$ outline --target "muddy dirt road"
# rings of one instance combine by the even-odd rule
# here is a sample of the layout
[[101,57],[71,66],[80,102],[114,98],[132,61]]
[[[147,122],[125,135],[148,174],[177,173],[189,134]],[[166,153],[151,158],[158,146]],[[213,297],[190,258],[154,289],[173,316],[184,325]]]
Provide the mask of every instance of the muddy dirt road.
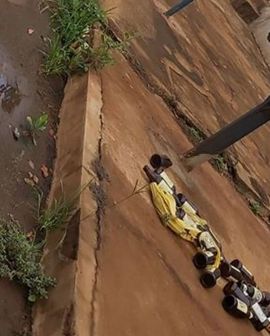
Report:
[[[55,154],[54,145],[54,139],[49,135],[48,130],[39,138],[37,148],[30,141],[14,140],[12,130],[16,127],[21,131],[26,124],[26,116],[36,116],[42,113],[49,113],[51,122],[55,119],[61,98],[61,86],[57,83],[46,80],[44,76],[40,75],[40,67],[42,56],[39,50],[44,47],[40,36],[46,36],[48,29],[48,17],[39,13],[38,1],[30,0],[1,0],[0,5],[0,91],[1,95],[0,108],[0,150],[1,154],[0,167],[0,195],[1,203],[0,216],[6,218],[9,214],[21,223],[26,230],[30,230],[35,223],[34,214],[34,198],[30,187],[23,182],[29,171],[39,177],[41,187],[46,193],[51,179],[45,181],[40,174],[40,164],[47,164],[50,168]],[[5,281],[0,281],[0,315],[1,335],[9,336],[21,331],[25,322],[25,302],[21,290],[14,285]],[[28,164],[29,159],[36,165],[34,171]],[[35,31],[31,34],[27,33],[29,28]]]

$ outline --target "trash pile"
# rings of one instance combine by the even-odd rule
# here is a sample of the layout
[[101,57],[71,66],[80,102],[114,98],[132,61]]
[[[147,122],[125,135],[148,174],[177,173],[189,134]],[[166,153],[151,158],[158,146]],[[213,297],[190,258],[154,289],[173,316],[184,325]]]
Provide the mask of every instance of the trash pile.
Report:
[[253,275],[243,264],[240,260],[236,259],[230,262],[225,257],[222,251],[222,247],[220,242],[209,226],[206,220],[201,217],[199,211],[195,205],[185,197],[182,193],[178,193],[175,186],[166,173],[165,170],[172,166],[172,161],[165,155],[154,154],[150,159],[150,163],[151,167],[147,165],[143,168],[150,182],[150,188],[152,196],[152,200],[156,210],[163,224],[182,238],[192,243],[197,251],[193,258],[193,264],[200,272],[200,282],[204,288],[209,288],[214,287],[220,277],[228,281],[223,290],[224,294],[222,305],[225,311],[236,318],[248,318],[257,331],[267,330],[270,335],[270,293],[260,290],[256,283]]

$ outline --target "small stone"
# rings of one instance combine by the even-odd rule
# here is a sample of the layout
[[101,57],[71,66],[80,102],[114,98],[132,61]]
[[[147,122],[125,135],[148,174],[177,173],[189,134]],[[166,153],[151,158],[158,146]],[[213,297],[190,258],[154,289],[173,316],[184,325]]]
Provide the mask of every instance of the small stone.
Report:
[[35,174],[32,179],[33,179],[34,183],[37,184],[39,183],[39,179]]
[[19,129],[16,127],[15,127],[12,132],[13,136],[16,141],[18,141],[21,135]]
[[35,165],[34,165],[33,161],[29,160],[28,163],[31,169],[34,170],[35,169]]
[[28,35],[32,35],[34,33],[34,29],[32,28],[28,28],[27,31]]
[[47,178],[49,176],[49,172],[48,167],[43,164],[40,169],[42,174],[44,178]]

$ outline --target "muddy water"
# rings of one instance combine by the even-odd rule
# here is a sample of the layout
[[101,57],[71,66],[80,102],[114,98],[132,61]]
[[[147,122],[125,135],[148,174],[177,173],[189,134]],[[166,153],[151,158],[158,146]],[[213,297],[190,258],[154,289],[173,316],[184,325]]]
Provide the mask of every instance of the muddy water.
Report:
[[[48,136],[48,132],[42,134],[36,147],[24,139],[14,140],[12,130],[17,127],[21,132],[26,124],[26,116],[30,115],[35,116],[44,112],[54,114],[59,103],[59,97],[57,93],[60,88],[40,75],[40,69],[42,58],[40,51],[43,47],[41,35],[47,35],[47,14],[41,15],[36,1],[30,0],[1,0],[0,5],[0,149],[1,153],[0,168],[0,190],[1,206],[0,213],[2,217],[10,213],[21,221],[28,230],[33,224],[33,219],[29,206],[32,202],[32,193],[23,181],[29,170],[28,160],[33,161],[36,167],[36,174],[42,179],[38,171],[42,163],[52,165],[51,159],[54,155],[53,139]],[[34,29],[34,33],[30,36],[27,32],[28,27]]]
[[[42,59],[40,51],[43,47],[41,36],[47,35],[48,29],[48,20],[46,13],[41,15],[38,6],[38,1],[30,0],[0,0],[0,151],[1,155],[0,166],[0,217],[6,217],[10,214],[19,221],[26,231],[30,230],[35,224],[35,213],[33,209],[35,202],[31,188],[25,184],[24,179],[29,171],[38,176],[40,185],[46,193],[51,179],[44,179],[40,173],[40,165],[45,164],[51,168],[54,155],[54,140],[49,134],[48,130],[39,136],[37,148],[29,140],[20,138],[16,142],[12,132],[16,127],[21,132],[26,124],[26,115],[36,116],[44,112],[49,114],[51,123],[55,120],[61,99],[62,87],[58,82],[50,81],[41,75],[40,70]],[[28,320],[23,298],[23,293],[6,282],[0,281],[0,291],[1,295],[0,306],[0,315],[1,335],[10,336],[17,332],[21,332]],[[34,33],[30,36],[27,32],[28,27],[34,29]],[[30,160],[35,164],[35,170],[31,169],[28,162]]]

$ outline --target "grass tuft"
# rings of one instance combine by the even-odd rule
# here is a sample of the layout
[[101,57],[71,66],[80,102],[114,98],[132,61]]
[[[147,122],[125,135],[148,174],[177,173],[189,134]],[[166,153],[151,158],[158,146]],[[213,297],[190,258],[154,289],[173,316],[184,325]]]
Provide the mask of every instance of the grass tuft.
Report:
[[[44,66],[44,72],[48,75],[68,75],[80,72],[86,72],[90,68],[95,68],[99,69],[106,65],[114,62],[111,53],[113,49],[123,50],[127,45],[132,36],[127,34],[124,35],[124,41],[116,41],[107,33],[108,23],[107,16],[108,12],[104,11],[99,4],[98,0],[48,0],[49,9],[51,14],[50,18],[51,22],[52,37],[47,39],[49,51],[46,56],[46,60]],[[101,41],[99,46],[93,46],[94,29],[98,27],[101,31]]]
[[60,198],[59,200],[55,200],[51,207],[50,207],[46,209],[39,215],[38,220],[40,228],[46,230],[47,232],[56,230],[64,226],[68,221],[72,215],[75,209],[74,204],[75,203],[70,201],[70,202],[65,200],[64,198]]
[[262,205],[258,202],[254,200],[250,200],[249,202],[249,206],[252,212],[257,216],[259,216],[261,214],[262,210]]
[[220,154],[215,157],[210,160],[212,161],[210,161],[216,170],[220,173],[227,173],[228,171],[228,165],[224,156],[222,155],[224,154]]

